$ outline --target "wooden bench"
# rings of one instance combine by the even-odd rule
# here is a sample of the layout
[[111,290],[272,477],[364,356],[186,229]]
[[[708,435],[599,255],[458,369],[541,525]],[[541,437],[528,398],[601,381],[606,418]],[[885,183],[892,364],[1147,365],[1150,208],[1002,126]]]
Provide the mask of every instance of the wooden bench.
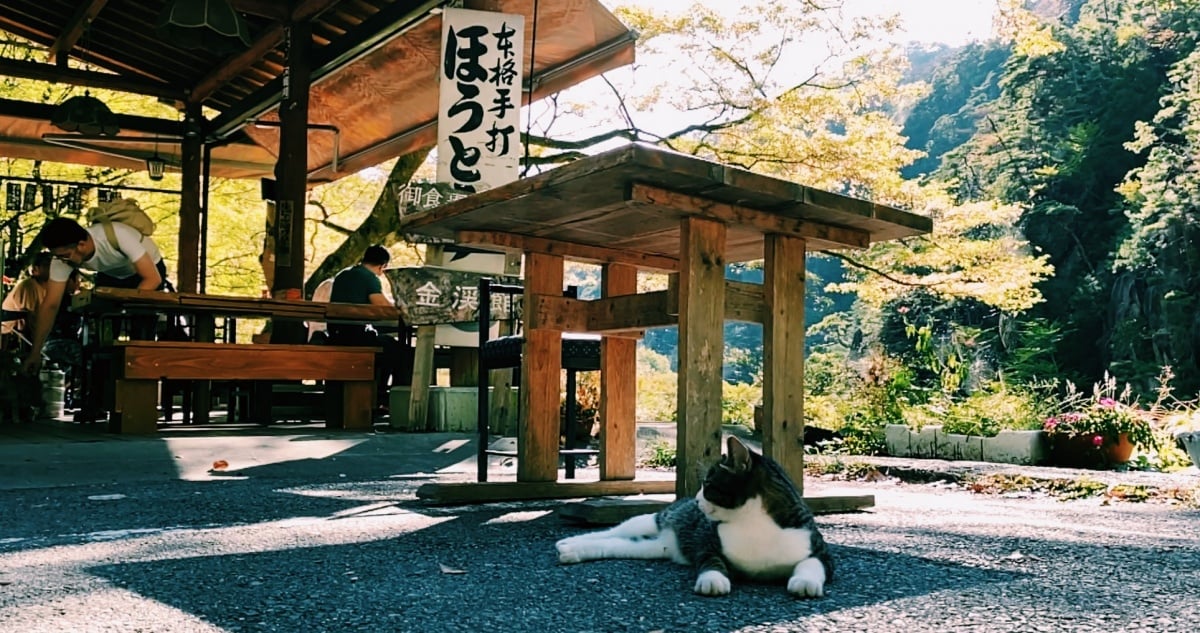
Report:
[[111,427],[114,432],[149,434],[156,432],[158,415],[158,381],[163,380],[320,380],[326,383],[326,423],[329,428],[372,430],[371,414],[375,398],[374,369],[377,348],[300,345],[145,341],[126,341],[113,345],[114,359],[115,401]]

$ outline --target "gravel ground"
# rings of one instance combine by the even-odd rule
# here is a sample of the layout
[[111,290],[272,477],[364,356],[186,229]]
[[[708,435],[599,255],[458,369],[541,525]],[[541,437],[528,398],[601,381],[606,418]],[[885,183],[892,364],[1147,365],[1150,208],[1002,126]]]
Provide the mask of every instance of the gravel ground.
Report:
[[431,475],[357,477],[344,459],[337,474],[307,479],[267,476],[205,481],[149,481],[0,490],[0,632],[76,632],[525,631],[550,632],[757,631],[1196,631],[1200,626],[1200,511],[1163,504],[1104,503],[1098,499],[1065,502],[1041,497],[1008,498],[973,494],[946,483],[904,484],[892,479],[870,482],[808,481],[807,494],[876,494],[877,506],[868,512],[821,516],[819,522],[837,557],[838,575],[822,600],[795,600],[780,586],[736,584],[730,597],[703,598],[692,595],[690,571],[667,562],[606,561],[566,567],[556,564],[553,541],[581,530],[555,516],[556,503],[518,503],[430,509],[412,495]]

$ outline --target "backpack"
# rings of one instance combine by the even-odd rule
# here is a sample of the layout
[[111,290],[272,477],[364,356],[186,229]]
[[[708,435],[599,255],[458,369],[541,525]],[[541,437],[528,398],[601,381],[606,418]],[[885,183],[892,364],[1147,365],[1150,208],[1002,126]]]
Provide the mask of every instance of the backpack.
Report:
[[129,226],[140,232],[142,237],[152,235],[156,227],[154,221],[141,209],[136,200],[128,198],[121,198],[106,203],[102,203],[95,207],[90,208],[87,214],[87,220],[89,224],[103,223],[105,233],[109,242],[115,250],[120,250],[115,233],[112,228],[112,222],[119,222]]

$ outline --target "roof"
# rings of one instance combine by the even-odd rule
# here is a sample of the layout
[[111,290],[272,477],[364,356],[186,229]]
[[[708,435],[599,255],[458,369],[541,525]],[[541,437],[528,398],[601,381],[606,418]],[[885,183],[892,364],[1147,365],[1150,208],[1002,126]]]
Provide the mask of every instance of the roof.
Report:
[[644,267],[673,270],[680,258],[680,219],[685,216],[711,217],[728,225],[727,262],[762,259],[764,232],[803,236],[811,250],[862,248],[872,243],[925,234],[932,230],[932,219],[889,206],[818,189],[647,145],[630,144],[448,203],[401,217],[401,230],[433,238],[503,250],[543,250],[587,261],[633,261]]
[[[256,0],[232,0],[250,25],[253,41],[248,50],[228,56],[181,48],[156,36],[154,22],[167,0],[5,0],[0,28],[46,47],[57,60],[61,51],[97,70],[86,71],[42,62],[0,60],[0,75],[121,89],[178,103],[198,102],[211,112],[205,136],[229,143],[213,150],[214,177],[257,177],[273,174],[279,131],[246,124],[272,120],[280,98],[284,63],[282,23],[289,11],[287,3]],[[309,129],[309,183],[333,180],[400,155],[436,144],[437,74],[443,0],[297,0],[291,3],[291,16],[312,19],[314,48],[309,123],[337,129]],[[466,7],[526,15],[525,69],[536,56],[527,87],[535,100],[632,61],[634,35],[596,0],[468,0]],[[159,153],[177,165],[181,122],[124,116],[120,137],[146,138],[143,144],[125,140],[87,139],[90,150],[45,141],[45,134],[66,136],[48,123],[51,105],[0,100],[0,156],[137,169],[153,153],[157,134]],[[91,28],[82,28],[91,15]]]

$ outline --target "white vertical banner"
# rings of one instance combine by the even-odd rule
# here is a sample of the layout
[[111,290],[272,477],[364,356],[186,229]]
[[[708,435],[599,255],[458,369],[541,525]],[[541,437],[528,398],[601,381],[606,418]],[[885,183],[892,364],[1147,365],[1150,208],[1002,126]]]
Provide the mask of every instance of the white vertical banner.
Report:
[[442,61],[440,73],[438,132],[438,181],[452,184],[457,190],[479,192],[516,180],[519,176],[519,161],[522,151],[520,140],[520,120],[522,96],[524,15],[448,8],[442,13]]

